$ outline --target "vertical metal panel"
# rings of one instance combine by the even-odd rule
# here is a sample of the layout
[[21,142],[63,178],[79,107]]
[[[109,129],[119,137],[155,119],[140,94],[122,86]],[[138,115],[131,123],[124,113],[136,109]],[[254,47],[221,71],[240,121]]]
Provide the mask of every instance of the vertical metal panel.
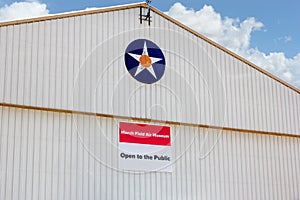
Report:
[[299,108],[300,106],[300,95],[297,96],[293,95],[292,94],[293,98],[293,106],[291,107],[292,111],[291,113],[292,117],[294,120],[294,125],[295,130],[299,130],[300,128],[300,122],[299,124],[300,118],[300,111],[299,113],[297,109],[295,110],[294,108]]
[[[246,64],[204,41],[155,13],[154,12],[150,28],[147,23],[140,24],[138,18],[139,8],[109,12],[58,19],[11,26],[0,27],[1,41],[0,45],[1,57],[0,71],[2,76],[0,84],[0,98],[2,102],[50,108],[65,109],[116,115],[190,123],[283,133],[299,134],[299,94],[293,91],[250,67]],[[142,85],[136,81],[128,74],[124,65],[124,52],[128,44],[138,38],[148,38],[158,44],[164,52],[167,62],[166,72],[162,80],[153,85]]]
[[[6,31],[6,27],[5,29],[4,27],[0,29],[0,61],[0,66],[4,66],[2,67],[0,67],[0,90],[3,91],[4,89],[4,84],[5,80],[4,79],[5,75],[4,70],[5,72],[5,65],[6,49],[5,50],[6,43],[6,37],[5,35]],[[0,100],[3,101],[3,97],[4,93],[2,92],[0,92]]]

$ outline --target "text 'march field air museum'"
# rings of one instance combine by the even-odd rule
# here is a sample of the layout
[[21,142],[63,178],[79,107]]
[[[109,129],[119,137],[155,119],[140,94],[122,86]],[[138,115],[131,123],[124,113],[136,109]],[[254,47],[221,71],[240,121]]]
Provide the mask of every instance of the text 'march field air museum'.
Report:
[[155,9],[151,7],[149,16],[147,3],[134,4],[0,23],[0,199],[6,200],[15,199],[155,199],[229,199],[288,199],[295,200],[300,198],[300,91],[276,77]]

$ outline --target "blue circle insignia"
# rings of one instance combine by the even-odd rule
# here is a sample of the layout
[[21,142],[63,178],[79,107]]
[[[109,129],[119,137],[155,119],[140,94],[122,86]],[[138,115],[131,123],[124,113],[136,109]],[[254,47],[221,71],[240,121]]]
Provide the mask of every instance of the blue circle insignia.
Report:
[[138,81],[143,83],[150,84],[154,83],[161,79],[164,73],[165,69],[165,58],[163,53],[157,45],[151,41],[146,39],[137,39],[130,43],[126,49],[125,56],[125,64],[128,71],[134,79]]

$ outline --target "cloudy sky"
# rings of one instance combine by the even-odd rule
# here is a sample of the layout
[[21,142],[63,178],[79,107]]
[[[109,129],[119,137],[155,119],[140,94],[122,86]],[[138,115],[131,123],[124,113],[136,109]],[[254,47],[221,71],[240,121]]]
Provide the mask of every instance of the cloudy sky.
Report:
[[[220,44],[279,77],[289,83],[300,88],[300,1],[298,0],[267,0],[263,1],[255,0],[249,1],[227,0],[189,0],[181,1],[165,0],[161,1],[157,0],[153,0],[152,5],[160,10]],[[51,14],[80,10],[92,7],[103,7],[138,2],[131,0],[81,0],[77,1],[65,0],[40,0],[22,1],[0,0],[0,21],[6,21],[16,19],[40,16]]]

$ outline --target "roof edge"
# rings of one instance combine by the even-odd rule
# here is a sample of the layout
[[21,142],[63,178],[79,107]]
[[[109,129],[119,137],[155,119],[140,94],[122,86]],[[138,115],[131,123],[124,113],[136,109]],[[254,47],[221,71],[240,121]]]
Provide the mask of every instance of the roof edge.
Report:
[[[80,16],[85,15],[95,14],[114,11],[124,10],[134,8],[142,7],[147,8],[147,5],[144,1],[139,3],[129,4],[117,6],[102,8],[90,10],[77,11],[66,13],[50,15],[40,17],[24,19],[4,22],[0,22],[0,27],[13,25],[17,25],[21,24],[38,22],[42,21],[60,19],[64,18]],[[157,14],[168,20],[173,23],[189,32],[200,38],[219,49],[227,53],[246,64],[264,74],[276,81],[291,89],[299,94],[300,94],[300,89],[299,89],[283,80],[267,71],[258,66],[244,58],[226,48],[210,39],[192,29],[171,17],[159,10],[151,6],[151,10]]]
[[50,14],[48,15],[31,18],[8,21],[0,22],[0,27],[15,25],[18,25],[27,23],[31,23],[49,20],[61,19],[71,17],[75,17],[85,15],[95,14],[107,12],[124,10],[133,8],[146,7],[148,5],[144,2],[139,2],[141,3],[135,3],[131,4],[121,5],[109,7],[99,8],[88,10],[82,10],[69,12],[57,14]]

